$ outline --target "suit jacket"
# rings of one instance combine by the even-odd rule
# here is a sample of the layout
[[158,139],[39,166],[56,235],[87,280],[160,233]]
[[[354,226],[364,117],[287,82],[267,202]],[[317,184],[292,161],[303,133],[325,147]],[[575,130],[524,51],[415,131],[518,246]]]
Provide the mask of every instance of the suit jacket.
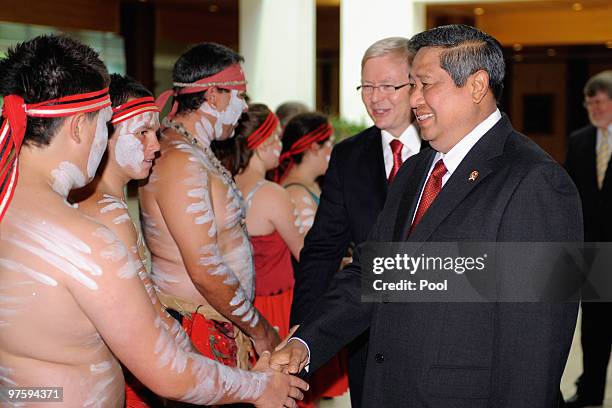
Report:
[[590,125],[571,133],[570,137],[566,161],[566,169],[576,185],[581,196],[584,219],[584,225],[585,241],[591,242],[606,241],[612,241],[612,196],[612,166],[608,165],[602,188],[598,189],[596,169],[596,154],[597,130],[594,126]]
[[[370,339],[363,399],[365,407],[440,408],[557,408],[560,380],[570,348],[578,308],[577,303],[361,303],[361,289],[359,255],[357,249],[354,263],[335,276],[330,288],[307,322],[294,334],[310,345],[310,366],[315,369],[352,338],[369,328]],[[408,161],[392,183],[386,203],[370,235],[371,241],[500,241],[580,241],[583,233],[579,196],[567,173],[533,142],[513,130],[506,115],[476,143],[455,171],[412,233],[408,233],[419,195],[436,152],[428,148]],[[475,182],[467,180],[474,169],[480,172]]]
[[[313,225],[306,237],[300,256],[299,267],[295,269],[295,279],[294,294],[291,312],[291,324],[301,324],[324,294],[332,278],[338,271],[342,259],[346,254],[350,243],[358,244],[366,240],[368,234],[384,204],[387,193],[387,183],[383,155],[381,130],[373,126],[354,136],[343,141],[335,146],[332,152],[322,191],[320,202]],[[348,345],[348,363],[349,385],[352,391],[351,400],[353,408],[360,408],[367,353],[367,332],[365,332]]]

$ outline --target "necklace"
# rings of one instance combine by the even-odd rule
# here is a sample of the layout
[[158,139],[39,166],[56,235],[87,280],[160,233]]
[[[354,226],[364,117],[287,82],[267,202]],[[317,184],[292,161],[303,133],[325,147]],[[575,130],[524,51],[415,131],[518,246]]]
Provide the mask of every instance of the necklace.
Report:
[[188,131],[182,124],[169,119],[167,117],[163,120],[162,125],[167,128],[171,128],[184,138],[188,143],[196,148],[203,153],[206,159],[217,173],[221,175],[224,181],[236,197],[239,203],[241,215],[241,224],[245,230],[246,226],[244,222],[246,213],[243,195],[236,185],[233,177],[230,172],[226,169],[214,154],[209,146],[206,146],[198,142],[197,138]]

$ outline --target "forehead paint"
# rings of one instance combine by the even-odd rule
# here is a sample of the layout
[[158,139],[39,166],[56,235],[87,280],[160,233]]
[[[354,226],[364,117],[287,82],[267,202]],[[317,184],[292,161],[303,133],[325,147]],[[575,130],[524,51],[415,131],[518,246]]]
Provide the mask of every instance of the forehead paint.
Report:
[[94,139],[91,147],[87,164],[87,172],[89,179],[93,178],[99,165],[107,146],[108,134],[107,122],[112,118],[112,108],[108,107],[99,111],[97,119],[97,124]]
[[71,189],[85,186],[86,180],[82,172],[75,164],[66,161],[62,161],[57,168],[51,171],[51,175],[53,179],[52,189],[62,196],[67,197]]

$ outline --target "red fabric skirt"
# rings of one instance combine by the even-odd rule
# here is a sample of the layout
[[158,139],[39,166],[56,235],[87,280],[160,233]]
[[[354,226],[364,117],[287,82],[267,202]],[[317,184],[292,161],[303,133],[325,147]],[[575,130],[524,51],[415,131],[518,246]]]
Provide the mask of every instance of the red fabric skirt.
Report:
[[257,309],[266,319],[271,325],[277,327],[281,339],[284,339],[288,335],[290,328],[290,313],[293,296],[293,288],[291,287],[290,289],[274,295],[269,295],[255,296],[254,304]]
[[161,402],[158,396],[150,390],[145,387],[140,381],[125,369],[124,368],[125,382],[125,408],[147,408],[160,406]]
[[202,354],[227,366],[237,367],[237,347],[234,334],[234,327],[232,323],[205,319],[201,314],[195,313],[189,317],[183,315],[182,325],[195,348]]

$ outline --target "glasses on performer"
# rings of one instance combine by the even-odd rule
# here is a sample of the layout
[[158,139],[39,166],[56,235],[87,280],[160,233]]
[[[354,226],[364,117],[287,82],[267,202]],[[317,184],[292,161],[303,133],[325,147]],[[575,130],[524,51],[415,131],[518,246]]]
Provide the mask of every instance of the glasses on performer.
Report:
[[372,95],[376,88],[381,94],[389,96],[395,94],[395,92],[410,84],[408,83],[397,85],[398,86],[387,84],[383,84],[375,86],[367,84],[363,85],[357,86],[356,90],[363,95],[367,96]]

